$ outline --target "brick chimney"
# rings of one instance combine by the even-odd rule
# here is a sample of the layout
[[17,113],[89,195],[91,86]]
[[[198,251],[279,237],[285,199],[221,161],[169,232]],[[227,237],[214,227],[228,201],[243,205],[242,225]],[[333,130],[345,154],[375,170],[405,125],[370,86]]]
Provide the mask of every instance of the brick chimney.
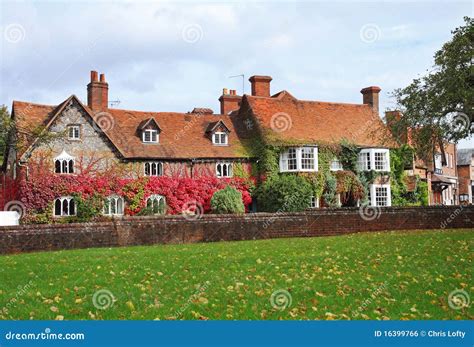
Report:
[[91,78],[90,82],[87,86],[87,94],[88,106],[94,111],[106,110],[108,107],[108,85],[105,80],[105,75],[100,73],[100,82],[99,80],[97,71],[91,71]]
[[229,90],[225,87],[222,94],[219,99],[220,103],[220,113],[222,114],[226,114],[226,115],[233,111],[237,110],[240,108],[240,104],[242,97],[238,95],[237,96],[236,90]]
[[379,111],[379,94],[381,90],[382,89],[377,86],[369,86],[371,87],[364,88],[360,91],[363,95],[363,104],[371,105],[373,109],[378,115]]
[[272,77],[268,76],[258,76],[256,75],[251,77],[250,76],[249,80],[251,83],[251,92],[252,96],[255,96],[270,97],[270,82],[272,81]]

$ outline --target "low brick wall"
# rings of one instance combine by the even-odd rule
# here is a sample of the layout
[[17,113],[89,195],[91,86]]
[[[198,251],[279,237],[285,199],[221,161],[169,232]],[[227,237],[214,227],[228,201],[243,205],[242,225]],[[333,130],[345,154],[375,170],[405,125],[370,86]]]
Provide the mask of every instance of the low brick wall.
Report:
[[474,207],[451,207],[382,208],[373,220],[364,219],[356,208],[324,209],[299,213],[279,213],[273,214],[263,213],[247,214],[242,216],[234,215],[205,215],[195,220],[188,220],[181,216],[143,217],[125,217],[108,222],[75,224],[37,225],[27,225],[11,227],[0,227],[0,254],[45,250],[53,250],[81,248],[160,244],[262,239],[288,237],[308,237],[376,231],[457,228],[474,228]]

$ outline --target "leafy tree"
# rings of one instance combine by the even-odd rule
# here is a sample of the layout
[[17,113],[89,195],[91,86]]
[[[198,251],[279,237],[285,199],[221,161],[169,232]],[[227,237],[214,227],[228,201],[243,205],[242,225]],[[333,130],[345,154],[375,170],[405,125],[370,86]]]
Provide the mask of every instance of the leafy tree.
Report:
[[419,157],[425,160],[430,161],[435,150],[439,148],[445,162],[444,145],[447,141],[456,142],[471,135],[474,131],[473,126],[474,94],[474,72],[472,62],[472,58],[474,54],[474,18],[464,17],[465,24],[451,32],[453,36],[434,56],[434,67],[427,75],[413,80],[411,84],[404,88],[396,89],[393,93],[398,107],[404,116],[399,119],[391,119],[390,124],[397,134],[404,129],[413,129],[411,135],[411,141]]
[[232,213],[241,214],[245,212],[245,207],[242,200],[242,194],[236,189],[230,186],[226,186],[225,188],[214,193],[211,199],[211,208],[214,213],[221,214]]
[[6,149],[6,146],[8,142],[8,136],[13,126],[13,123],[10,117],[10,115],[6,106],[2,105],[1,107],[0,105],[0,165],[3,161],[3,157],[5,153]]

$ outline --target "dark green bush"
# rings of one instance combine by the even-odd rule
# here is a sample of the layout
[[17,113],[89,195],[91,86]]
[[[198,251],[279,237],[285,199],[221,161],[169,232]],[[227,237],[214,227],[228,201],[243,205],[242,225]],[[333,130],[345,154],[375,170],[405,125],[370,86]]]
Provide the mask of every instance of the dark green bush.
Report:
[[241,214],[245,212],[245,207],[242,200],[242,196],[241,192],[230,186],[228,186],[223,189],[215,192],[211,199],[211,208],[213,213],[222,214],[230,213],[234,213]]
[[269,212],[292,212],[303,211],[309,207],[312,194],[312,187],[307,180],[300,176],[289,174],[283,174],[270,177],[259,187],[256,193],[257,194],[258,206],[259,210]]

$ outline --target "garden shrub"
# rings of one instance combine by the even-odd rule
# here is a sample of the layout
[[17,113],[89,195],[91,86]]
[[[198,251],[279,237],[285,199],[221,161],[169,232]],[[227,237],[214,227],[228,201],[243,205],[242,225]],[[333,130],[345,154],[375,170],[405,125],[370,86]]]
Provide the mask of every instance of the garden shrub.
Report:
[[242,195],[239,191],[234,188],[230,186],[226,186],[225,188],[214,193],[211,199],[211,208],[213,212],[219,214],[234,213],[241,214],[245,212],[245,207],[242,201]]
[[286,174],[269,177],[258,189],[257,187],[257,197],[259,204],[259,210],[270,212],[293,212],[302,211],[308,208],[313,191],[312,187],[305,178],[296,175]]

